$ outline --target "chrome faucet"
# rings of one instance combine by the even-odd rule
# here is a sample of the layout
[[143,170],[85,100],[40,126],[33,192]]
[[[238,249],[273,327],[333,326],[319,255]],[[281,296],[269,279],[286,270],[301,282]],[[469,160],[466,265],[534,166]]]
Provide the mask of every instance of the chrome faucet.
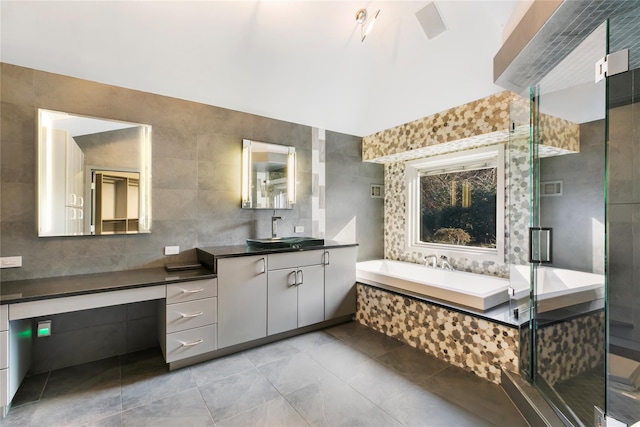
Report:
[[423,260],[425,264],[425,266],[429,267],[429,261],[432,260],[432,267],[435,268],[437,267],[437,255],[432,254],[424,257]]
[[447,257],[443,255],[440,258],[441,262],[440,263],[440,268],[444,270],[454,271],[453,270],[453,268],[449,262]]
[[277,220],[282,220],[285,218],[281,216],[272,216],[272,238],[276,238],[277,236]]

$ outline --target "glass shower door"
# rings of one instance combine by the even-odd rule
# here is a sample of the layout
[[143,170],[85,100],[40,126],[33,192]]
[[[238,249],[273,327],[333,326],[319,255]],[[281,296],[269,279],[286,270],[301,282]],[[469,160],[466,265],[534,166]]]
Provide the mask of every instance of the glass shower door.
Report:
[[607,288],[607,366],[606,415],[629,425],[640,422],[640,102],[640,7],[632,12],[609,19],[609,54],[628,49],[629,71],[607,77],[607,129],[609,173],[607,203],[607,231],[608,247],[607,270],[608,277]]
[[594,426],[594,407],[603,408],[605,392],[605,270],[605,135],[605,80],[595,83],[595,63],[606,55],[606,23],[596,30],[539,82],[531,88],[530,188],[531,206],[529,245],[532,300],[531,345],[531,380],[567,422],[573,425]]

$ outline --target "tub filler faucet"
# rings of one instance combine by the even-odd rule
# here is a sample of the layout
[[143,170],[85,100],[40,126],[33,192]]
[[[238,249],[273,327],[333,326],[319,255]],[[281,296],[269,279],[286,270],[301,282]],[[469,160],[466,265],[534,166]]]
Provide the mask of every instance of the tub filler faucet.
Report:
[[446,270],[453,271],[453,268],[449,262],[447,257],[443,255],[440,258],[440,267],[441,269]]
[[424,257],[423,260],[425,264],[425,266],[429,267],[430,266],[429,263],[430,259],[432,262],[430,267],[437,268],[437,261],[438,259],[436,255],[432,254]]

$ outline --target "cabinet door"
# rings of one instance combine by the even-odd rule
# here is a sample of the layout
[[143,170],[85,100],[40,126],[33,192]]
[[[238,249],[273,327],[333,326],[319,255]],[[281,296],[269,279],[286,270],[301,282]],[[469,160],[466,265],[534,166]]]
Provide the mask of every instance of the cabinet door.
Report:
[[318,323],[323,321],[325,316],[324,285],[325,274],[323,265],[313,265],[315,266],[301,267],[299,270],[298,284],[297,288],[298,294],[298,317],[297,327],[302,327]]
[[298,302],[296,282],[296,275],[297,269],[289,269],[272,270],[268,272],[268,324],[267,329],[268,335],[271,335],[286,331],[295,329],[297,327],[298,309],[297,310]]
[[357,247],[328,249],[325,254],[325,319],[327,320],[355,313],[356,307],[356,292],[355,285],[356,255]]
[[264,337],[267,331],[267,289],[266,256],[251,256],[219,259],[217,263],[218,279],[218,349]]

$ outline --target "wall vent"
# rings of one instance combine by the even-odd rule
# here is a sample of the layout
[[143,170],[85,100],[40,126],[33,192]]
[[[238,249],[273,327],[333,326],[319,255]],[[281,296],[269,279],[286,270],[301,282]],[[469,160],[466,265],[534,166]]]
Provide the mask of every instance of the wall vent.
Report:
[[540,182],[540,197],[563,196],[563,181],[547,181],[545,182]]
[[384,198],[384,186],[380,184],[371,184],[370,189],[370,194],[371,198]]

